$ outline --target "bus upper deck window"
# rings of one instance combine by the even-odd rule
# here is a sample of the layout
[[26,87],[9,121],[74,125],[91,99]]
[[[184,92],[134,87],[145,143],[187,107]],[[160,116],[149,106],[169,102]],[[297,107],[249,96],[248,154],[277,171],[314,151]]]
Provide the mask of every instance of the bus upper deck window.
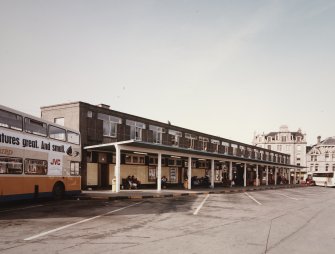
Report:
[[76,144],[78,144],[79,146],[80,142],[80,136],[79,134],[74,132],[68,131],[67,134],[68,140],[67,138],[68,142]]
[[66,137],[65,133],[66,133],[64,129],[51,125],[49,125],[49,137],[55,139],[63,141],[67,140],[64,138]]
[[22,116],[9,112],[2,110],[0,110],[0,126],[13,129],[22,131]]
[[35,134],[45,136],[47,135],[47,124],[33,119],[27,118],[25,118],[25,130],[26,132]]

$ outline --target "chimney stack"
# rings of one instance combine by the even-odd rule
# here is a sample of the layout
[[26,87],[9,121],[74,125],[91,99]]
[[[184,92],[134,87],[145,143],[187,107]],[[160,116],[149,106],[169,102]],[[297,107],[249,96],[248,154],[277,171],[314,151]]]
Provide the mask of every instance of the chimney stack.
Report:
[[317,136],[317,144],[318,146],[321,142],[321,136]]

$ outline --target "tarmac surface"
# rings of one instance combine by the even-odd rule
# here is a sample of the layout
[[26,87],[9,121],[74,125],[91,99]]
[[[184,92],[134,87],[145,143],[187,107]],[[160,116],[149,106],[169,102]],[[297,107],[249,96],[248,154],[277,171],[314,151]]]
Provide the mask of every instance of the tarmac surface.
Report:
[[195,188],[190,190],[186,189],[162,189],[160,192],[155,189],[142,189],[122,190],[118,193],[112,192],[112,190],[86,190],[82,191],[81,195],[74,197],[77,199],[102,199],[111,200],[134,199],[159,198],[175,197],[184,196],[200,195],[209,194],[225,194],[243,192],[256,191],[269,190],[274,189],[308,187],[307,185],[303,184],[299,185],[298,184],[294,185],[278,185],[258,186],[236,187],[215,187],[214,189],[208,188]]

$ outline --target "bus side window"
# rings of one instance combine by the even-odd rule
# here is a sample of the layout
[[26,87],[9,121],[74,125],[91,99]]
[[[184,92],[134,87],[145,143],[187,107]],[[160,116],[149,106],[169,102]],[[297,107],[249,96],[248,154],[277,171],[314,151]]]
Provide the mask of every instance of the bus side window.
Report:
[[25,118],[25,131],[29,133],[35,134],[43,136],[47,136],[47,124],[33,119],[27,118]]
[[49,137],[53,139],[62,140],[60,141],[65,141],[65,136],[66,138],[65,134],[67,132],[63,129],[52,125],[49,125]]
[[80,166],[79,162],[71,162],[70,169],[70,175],[74,176],[78,176],[80,175],[79,168],[79,164]]
[[48,162],[44,160],[28,159],[26,159],[25,162],[25,168],[24,173],[30,175],[47,175],[48,171]]
[[67,141],[71,143],[79,145],[80,143],[80,135],[77,133],[69,131],[67,131]]
[[0,157],[0,174],[22,174],[23,170],[23,160],[20,158],[2,157]]
[[0,110],[0,126],[13,129],[22,131],[22,116],[9,112],[2,110]]

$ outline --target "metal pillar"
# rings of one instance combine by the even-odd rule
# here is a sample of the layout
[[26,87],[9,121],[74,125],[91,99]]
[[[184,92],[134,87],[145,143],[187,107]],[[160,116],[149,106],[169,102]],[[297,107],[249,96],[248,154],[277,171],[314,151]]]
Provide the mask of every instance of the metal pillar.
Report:
[[278,170],[277,169],[279,168],[275,167],[274,176],[275,185],[277,185],[277,174]]
[[161,163],[162,159],[162,154],[160,153],[158,153],[158,161],[157,176],[157,191],[161,191],[161,187],[162,171]]
[[256,184],[254,185],[258,186],[259,184],[259,176],[258,167],[258,163],[256,166]]
[[269,169],[267,165],[266,167],[266,185],[270,184],[269,183]]
[[244,187],[246,187],[246,183],[247,171],[247,166],[245,162],[244,165]]
[[296,184],[296,168],[294,168],[294,173],[293,184]]
[[215,165],[213,158],[211,161],[211,188],[214,188],[214,184],[215,172],[214,173],[215,169],[214,167]]
[[116,185],[115,191],[116,193],[120,192],[120,174],[121,154],[120,147],[117,145],[115,145],[116,153],[116,161],[114,173],[116,181],[115,183]]
[[229,180],[232,181],[233,180],[232,171],[232,166],[233,168],[232,163],[232,161],[230,161],[229,164]]
[[188,174],[187,172],[188,178],[188,189],[191,189],[191,183],[192,171],[191,173],[192,165],[192,158],[190,157],[188,157]]
[[288,173],[288,183],[291,184],[291,169],[289,168],[287,169]]

